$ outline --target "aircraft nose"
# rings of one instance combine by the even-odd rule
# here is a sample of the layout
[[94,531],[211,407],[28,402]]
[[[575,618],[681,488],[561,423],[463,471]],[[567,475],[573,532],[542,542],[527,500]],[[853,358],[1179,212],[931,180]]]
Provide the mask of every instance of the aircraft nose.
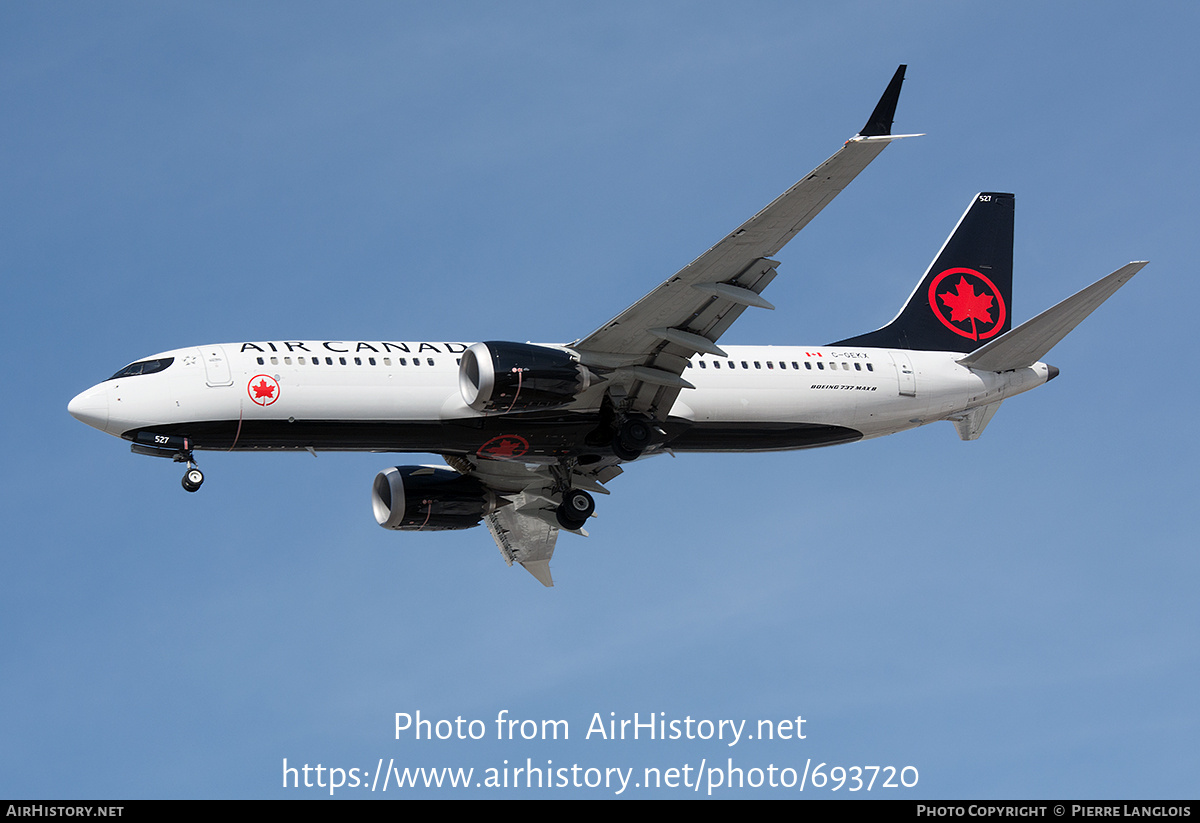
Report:
[[109,418],[109,409],[107,393],[102,387],[96,386],[81,393],[72,399],[68,405],[68,412],[78,420],[88,425],[101,430],[106,430]]

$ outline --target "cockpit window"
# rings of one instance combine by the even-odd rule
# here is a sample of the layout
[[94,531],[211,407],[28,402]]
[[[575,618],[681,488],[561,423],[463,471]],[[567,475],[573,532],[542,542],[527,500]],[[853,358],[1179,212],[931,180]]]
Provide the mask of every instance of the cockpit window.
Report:
[[162,371],[170,366],[173,362],[174,358],[163,358],[151,360],[139,361],[128,365],[110,377],[109,380],[123,378],[133,376],[150,374]]

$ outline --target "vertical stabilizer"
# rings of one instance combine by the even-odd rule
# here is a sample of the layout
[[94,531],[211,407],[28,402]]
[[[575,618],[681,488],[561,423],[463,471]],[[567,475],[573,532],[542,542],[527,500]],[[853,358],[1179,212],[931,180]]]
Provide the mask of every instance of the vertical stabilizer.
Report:
[[971,352],[1010,329],[1015,196],[1007,193],[984,192],[976,195],[902,310],[892,322],[876,331],[839,341],[832,345],[919,350]]

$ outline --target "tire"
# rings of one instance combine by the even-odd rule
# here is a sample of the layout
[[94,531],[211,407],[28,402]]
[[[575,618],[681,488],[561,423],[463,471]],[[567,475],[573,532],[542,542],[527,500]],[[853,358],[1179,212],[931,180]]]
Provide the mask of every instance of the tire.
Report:
[[637,418],[633,418],[625,422],[621,427],[618,436],[623,445],[631,449],[642,451],[649,445],[652,435],[652,430],[649,424]]
[[563,501],[556,510],[556,518],[560,526],[566,530],[575,531],[581,528],[594,511],[595,507],[594,498],[584,490],[573,489],[564,494]]
[[641,455],[641,450],[631,450],[622,445],[620,439],[614,439],[612,446],[612,450],[615,456],[624,461],[632,461],[638,459]]
[[190,468],[185,474],[181,483],[183,488],[190,493],[196,492],[202,485],[204,478],[202,472],[197,468]]
[[580,518],[585,519],[591,516],[595,509],[595,502],[591,495],[585,491],[577,489],[572,489],[565,494],[562,506],[571,512],[573,518]]
[[616,433],[612,446],[614,454],[622,460],[631,461],[637,459],[650,443],[653,435],[653,430],[647,422],[638,418],[630,418],[621,425]]
[[560,527],[565,530],[572,531],[576,531],[583,527],[585,520],[576,520],[571,518],[568,513],[560,506],[556,511],[556,519]]

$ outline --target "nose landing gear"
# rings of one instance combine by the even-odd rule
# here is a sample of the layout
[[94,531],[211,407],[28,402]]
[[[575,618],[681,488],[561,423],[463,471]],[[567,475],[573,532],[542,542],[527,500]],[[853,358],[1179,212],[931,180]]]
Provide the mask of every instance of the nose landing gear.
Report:
[[188,465],[181,482],[182,487],[189,493],[196,492],[203,483],[204,475],[196,465],[193,456],[193,442],[188,438],[183,436],[145,432],[139,432],[130,447],[132,452],[143,455],[170,459],[177,463],[182,462]]
[[204,475],[195,463],[189,442],[185,441],[185,447],[172,456],[175,462],[186,462],[187,468],[181,482],[182,487],[189,493],[193,493],[199,490],[204,480]]
[[194,493],[200,488],[204,479],[203,472],[189,460],[189,466],[182,479],[182,487],[188,492]]

